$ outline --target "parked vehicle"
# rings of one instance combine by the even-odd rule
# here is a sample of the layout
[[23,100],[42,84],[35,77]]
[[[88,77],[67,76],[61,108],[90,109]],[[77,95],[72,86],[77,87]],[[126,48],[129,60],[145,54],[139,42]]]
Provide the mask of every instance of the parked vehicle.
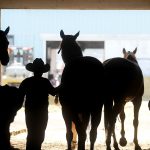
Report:
[[19,85],[22,81],[22,80],[30,75],[30,72],[26,70],[24,65],[20,63],[14,62],[16,63],[11,64],[10,66],[6,67],[5,75],[3,75],[2,80],[2,85],[9,84],[7,85],[19,86]]

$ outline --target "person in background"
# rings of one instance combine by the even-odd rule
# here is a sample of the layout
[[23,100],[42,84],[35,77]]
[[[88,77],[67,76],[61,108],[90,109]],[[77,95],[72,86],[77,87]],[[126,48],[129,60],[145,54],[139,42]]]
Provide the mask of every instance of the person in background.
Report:
[[26,150],[41,150],[41,146],[44,140],[45,136],[45,131],[47,126],[48,116],[48,96],[49,94],[53,96],[56,95],[56,91],[55,89],[47,78],[42,77],[42,74],[49,71],[50,67],[49,64],[44,64],[43,60],[41,58],[37,58],[32,62],[34,63],[29,63],[26,65],[26,69],[29,71],[33,72],[34,75],[23,80],[20,85],[19,88],[19,90],[22,101],[24,100],[24,97],[26,97],[25,100],[25,114],[27,130],[28,136],[27,134]]

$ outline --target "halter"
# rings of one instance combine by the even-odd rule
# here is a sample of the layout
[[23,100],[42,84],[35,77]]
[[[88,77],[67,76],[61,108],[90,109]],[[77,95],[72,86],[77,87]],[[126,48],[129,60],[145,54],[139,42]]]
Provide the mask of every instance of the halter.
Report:
[[60,48],[57,53],[59,54],[62,49],[63,48]]

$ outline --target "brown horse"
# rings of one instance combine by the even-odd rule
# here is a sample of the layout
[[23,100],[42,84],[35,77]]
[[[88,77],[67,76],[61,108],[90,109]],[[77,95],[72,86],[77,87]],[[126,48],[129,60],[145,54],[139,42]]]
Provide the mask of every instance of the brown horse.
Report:
[[93,150],[97,134],[97,128],[100,122],[103,103],[103,89],[104,69],[103,64],[95,58],[87,56],[84,58],[80,46],[77,44],[76,39],[80,33],[73,35],[65,35],[62,30],[60,33],[61,39],[62,37],[61,50],[62,58],[65,64],[65,67],[62,74],[61,83],[59,87],[59,99],[62,106],[62,113],[66,126],[66,135],[68,147],[68,150],[71,150],[71,142],[73,137],[72,128],[72,122],[74,122],[78,135],[78,150],[85,150],[86,132],[90,117],[91,119],[90,142],[90,149]]
[[137,135],[138,127],[138,118],[140,106],[141,106],[142,98],[144,92],[144,88],[143,75],[135,56],[137,49],[136,49],[132,52],[128,51],[127,53],[125,49],[123,49],[124,58],[113,58],[108,60],[104,62],[104,66],[106,73],[105,75],[106,79],[106,87],[108,92],[106,100],[104,106],[105,122],[106,136],[106,140],[107,150],[110,150],[111,136],[113,133],[114,143],[114,149],[119,150],[118,144],[116,139],[115,130],[115,124],[118,114],[120,114],[121,122],[121,127],[122,127],[121,132],[120,145],[124,147],[127,143],[127,141],[125,137],[124,122],[125,118],[124,105],[125,107],[126,102],[130,101],[133,103],[134,107],[134,118],[133,122],[134,128],[134,138],[135,150],[141,150],[141,148],[138,143]]

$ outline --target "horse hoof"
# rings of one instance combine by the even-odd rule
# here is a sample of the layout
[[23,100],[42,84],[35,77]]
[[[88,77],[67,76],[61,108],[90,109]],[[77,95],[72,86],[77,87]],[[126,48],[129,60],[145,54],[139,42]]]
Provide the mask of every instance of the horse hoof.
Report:
[[116,150],[120,150],[117,143],[114,144],[114,149]]
[[140,146],[138,145],[136,145],[135,148],[135,150],[142,150]]
[[72,149],[74,150],[77,146],[77,142],[76,141],[72,141],[71,146]]
[[16,148],[12,146],[10,146],[10,150],[21,150],[18,148]]
[[110,146],[105,149],[107,150],[111,150]]
[[120,138],[119,144],[123,147],[126,146],[127,142],[127,141],[125,137],[121,137],[123,138]]

